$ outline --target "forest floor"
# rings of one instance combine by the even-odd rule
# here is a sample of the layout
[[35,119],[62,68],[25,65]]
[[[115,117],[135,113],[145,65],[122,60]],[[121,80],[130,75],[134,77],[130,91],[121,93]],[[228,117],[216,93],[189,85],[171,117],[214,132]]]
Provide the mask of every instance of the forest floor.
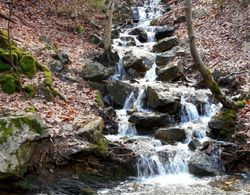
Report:
[[[48,64],[52,59],[51,55],[55,53],[55,50],[63,50],[69,55],[71,62],[67,67],[66,76],[75,79],[76,83],[67,80],[63,80],[56,76],[53,77],[54,87],[60,91],[67,100],[66,102],[57,98],[52,102],[46,102],[43,98],[39,97],[32,99],[24,99],[22,93],[18,93],[11,95],[7,95],[0,91],[0,110],[17,111],[33,106],[36,110],[48,124],[56,135],[64,123],[69,124],[80,125],[95,116],[95,91],[89,88],[85,82],[80,77],[84,59],[90,54],[99,50],[97,46],[89,43],[88,39],[90,35],[96,33],[102,36],[102,31],[96,27],[100,24],[103,24],[104,18],[104,14],[100,11],[91,7],[84,1],[73,10],[66,4],[60,3],[57,9],[52,1],[33,1],[23,0],[16,2],[13,11],[13,17],[14,23],[11,24],[11,34],[13,38],[17,42],[19,46],[23,47],[36,57],[41,63]],[[250,67],[249,30],[249,8],[239,1],[229,0],[224,1],[223,9],[218,8],[211,0],[203,0],[199,1],[194,1],[194,14],[195,18],[194,25],[198,40],[198,44],[205,56],[205,63],[213,70],[217,69],[225,75],[234,72],[239,72],[246,71],[246,73],[238,74],[234,79],[240,86],[240,90],[245,93],[249,92],[249,72]],[[177,0],[165,0],[170,4],[171,10],[159,20],[161,24],[174,25],[176,29],[176,34],[184,45],[188,44],[185,22],[179,23],[175,23],[176,19],[184,15],[183,1]],[[246,108],[240,110],[237,118],[238,124],[243,125],[244,131],[250,138],[250,102],[247,102]],[[2,12],[8,14],[8,10],[5,5],[0,3],[0,8]],[[6,29],[7,25],[6,21],[0,19],[0,28]],[[41,37],[46,37],[49,41],[45,43],[41,41]],[[43,79],[38,75],[33,82]],[[187,59],[188,62],[191,63],[191,59]]]
[[[57,9],[57,15],[55,9],[54,1],[34,1],[22,0],[14,4],[13,11],[13,19],[14,23],[11,23],[11,35],[20,47],[24,48],[35,57],[40,62],[47,65],[54,59],[51,56],[60,50],[66,52],[70,59],[71,63],[67,65],[64,76],[71,79],[61,79],[54,74],[53,80],[53,84],[67,100],[66,102],[56,97],[53,102],[48,102],[42,97],[37,96],[31,99],[24,98],[24,94],[18,93],[8,95],[0,91],[0,110],[13,111],[22,111],[32,106],[45,121],[50,129],[52,134],[58,134],[63,125],[72,124],[70,125],[77,126],[82,124],[95,116],[95,98],[96,92],[87,86],[86,82],[81,79],[80,74],[83,66],[83,62],[86,57],[96,51],[98,51],[98,47],[88,42],[89,35],[99,32],[102,33],[102,31],[96,29],[94,22],[99,23],[103,23],[103,15],[94,8],[90,6],[84,1],[73,9],[69,7],[68,3],[60,3]],[[42,75],[38,75],[31,81],[33,84],[40,83],[43,78]],[[6,16],[8,13],[8,7],[0,2],[0,9]],[[7,29],[7,22],[0,18],[0,28]],[[22,83],[27,82],[26,78],[22,78]],[[42,37],[46,41],[41,41]]]

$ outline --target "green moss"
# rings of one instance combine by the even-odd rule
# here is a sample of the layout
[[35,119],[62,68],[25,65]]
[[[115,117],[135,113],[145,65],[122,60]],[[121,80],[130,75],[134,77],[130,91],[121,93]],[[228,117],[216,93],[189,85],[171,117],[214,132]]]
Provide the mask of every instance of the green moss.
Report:
[[50,70],[49,70],[47,66],[43,65],[44,64],[37,63],[36,65],[39,70],[43,71],[44,77],[44,85],[47,86],[51,87],[52,85],[53,80],[52,79],[52,74]]
[[105,0],[88,0],[88,3],[93,7],[96,9],[103,10],[105,9]]
[[22,129],[24,124],[28,126],[30,131],[40,134],[42,133],[44,129],[43,128],[39,122],[34,118],[30,116],[23,116],[21,117],[12,119],[12,122],[16,128],[17,127],[18,129]]
[[25,112],[29,112],[33,113],[36,112],[36,108],[33,106],[27,106],[29,107],[25,108]]
[[0,83],[3,91],[8,94],[10,94],[20,91],[21,86],[20,81],[17,75],[15,74],[8,74],[10,73],[1,75],[0,79]]
[[245,106],[245,102],[243,101],[238,101],[237,100],[236,105],[240,107],[238,108],[244,108]]
[[107,142],[104,137],[99,137],[99,139],[97,143],[95,144],[94,151],[95,151],[97,155],[105,156],[106,155],[108,151],[108,147]]
[[11,69],[11,65],[6,63],[4,63],[0,58],[0,71],[6,71]]
[[0,120],[0,144],[1,144],[12,134],[13,130],[13,128],[9,127],[8,126],[6,121]]
[[83,188],[85,189],[81,189],[81,193],[79,194],[84,195],[93,195],[97,194],[93,189],[89,188]]
[[221,94],[221,91],[219,85],[218,86],[217,82],[213,82],[210,88],[210,89],[212,92],[213,93],[217,94],[217,95]]
[[36,68],[35,61],[33,57],[28,55],[24,55],[21,59],[20,62],[20,66],[22,70],[23,74],[27,75],[28,78],[33,78],[33,77],[36,73]]
[[216,114],[215,119],[223,122],[223,127],[218,133],[220,138],[221,138],[225,140],[230,140],[235,131],[235,127],[236,111],[233,109],[227,109],[221,112],[217,115]]
[[32,84],[28,84],[28,85],[23,88],[23,89],[28,96],[31,97],[35,97],[35,90]]
[[95,101],[99,107],[104,108],[105,106],[103,100],[103,98],[100,92],[101,91],[98,91],[96,92]]

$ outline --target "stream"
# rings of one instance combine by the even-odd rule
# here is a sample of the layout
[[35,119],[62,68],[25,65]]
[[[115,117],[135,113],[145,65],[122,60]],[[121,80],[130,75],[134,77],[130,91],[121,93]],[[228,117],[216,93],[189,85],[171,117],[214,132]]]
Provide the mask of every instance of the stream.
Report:
[[[143,115],[149,115],[153,113],[152,109],[145,103],[145,92],[148,87],[157,87],[167,85],[161,81],[157,81],[156,68],[157,66],[155,62],[151,63],[146,62],[149,68],[142,78],[136,78],[136,82],[130,84],[135,88],[127,97],[122,109],[116,110],[117,118],[119,129],[117,135],[106,135],[107,139],[112,142],[122,143],[128,148],[134,151],[137,156],[135,164],[137,172],[137,177],[132,177],[122,182],[117,186],[111,189],[101,189],[98,194],[173,194],[229,194],[247,194],[247,190],[244,184],[240,182],[236,183],[232,191],[226,188],[217,188],[215,184],[230,176],[219,176],[198,178],[189,173],[188,163],[193,153],[188,146],[194,136],[201,144],[211,139],[205,135],[208,129],[208,122],[214,114],[221,109],[221,105],[213,103],[211,99],[211,93],[207,90],[197,90],[191,87],[182,86],[178,84],[168,84],[169,93],[178,93],[181,97],[180,103],[181,107],[179,111],[180,120],[170,116],[169,122],[171,128],[184,129],[186,135],[184,140],[165,144],[151,134],[140,129],[139,132],[134,123],[128,122],[133,109]],[[160,0],[145,0],[143,6],[133,8],[139,17],[139,22],[134,26],[126,29],[120,34],[119,38],[113,40],[113,48],[118,54],[121,59],[117,65],[117,72],[112,76],[111,80],[117,80],[126,83],[130,83],[126,76],[123,59],[127,51],[139,48],[139,52],[143,51],[147,52],[155,58],[156,53],[151,52],[154,44],[156,43],[155,36],[156,26],[150,26],[151,21],[159,16],[164,12],[164,8]],[[136,39],[136,35],[131,35],[131,30],[139,27],[145,29],[148,37],[147,42],[143,43]],[[198,107],[194,99],[201,99],[202,103],[202,107]]]

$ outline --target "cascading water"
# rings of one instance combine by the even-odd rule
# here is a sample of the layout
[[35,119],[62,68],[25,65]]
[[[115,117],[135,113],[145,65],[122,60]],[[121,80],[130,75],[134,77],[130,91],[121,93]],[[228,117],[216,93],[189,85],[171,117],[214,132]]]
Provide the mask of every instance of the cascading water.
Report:
[[[189,88],[185,87],[180,89],[177,87],[170,90],[179,91],[181,97],[180,122],[176,127],[185,129],[186,135],[186,139],[183,143],[179,142],[175,144],[169,144],[163,145],[160,141],[155,139],[150,136],[139,136],[134,125],[128,122],[129,114],[130,109],[144,113],[151,111],[145,107],[144,102],[145,91],[148,85],[159,85],[156,81],[157,76],[155,70],[157,66],[154,62],[143,78],[137,79],[137,83],[133,84],[135,88],[127,98],[122,110],[116,110],[119,129],[119,135],[114,139],[114,136],[107,136],[108,139],[111,138],[117,141],[122,141],[121,137],[128,136],[134,140],[129,144],[125,145],[137,154],[136,167],[139,181],[152,184],[153,183],[174,184],[179,183],[184,184],[197,183],[198,179],[189,174],[188,167],[188,162],[192,153],[188,146],[193,137],[203,142],[209,139],[206,137],[207,123],[214,113],[220,109],[220,105],[211,104],[209,101],[209,92],[205,90],[200,91],[202,102],[198,107],[193,101],[194,97],[199,93],[193,88]],[[138,7],[133,10],[138,10],[140,20],[136,27],[143,27],[146,31],[149,38],[147,43],[140,43],[136,42],[136,46],[128,46],[125,44],[119,44],[120,40],[118,39],[114,40],[114,47],[121,59],[129,48],[139,47],[147,51],[151,51],[152,47],[155,42],[155,31],[154,27],[149,27],[151,20],[161,15],[162,11],[161,12],[160,0],[147,0],[143,7]],[[121,60],[117,65],[117,73],[111,78],[121,80],[124,78],[125,71],[123,67],[123,63]],[[127,36],[130,29],[128,29],[123,32],[121,36]]]

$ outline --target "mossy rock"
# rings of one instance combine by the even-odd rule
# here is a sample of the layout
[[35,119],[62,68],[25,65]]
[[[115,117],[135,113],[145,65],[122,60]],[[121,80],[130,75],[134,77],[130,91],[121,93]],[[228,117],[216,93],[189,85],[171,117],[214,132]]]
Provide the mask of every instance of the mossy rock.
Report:
[[98,91],[96,92],[95,101],[98,107],[102,108],[106,107],[105,106],[102,95],[100,91]]
[[0,72],[5,71],[7,71],[11,69],[11,65],[4,62],[0,59]]
[[38,120],[32,116],[32,117],[28,115],[24,115],[26,116],[14,117],[0,119],[0,144],[1,144],[10,136],[11,136],[14,131],[21,131],[26,127],[28,127],[30,131],[34,132],[35,133],[42,134],[44,128]]
[[23,89],[28,96],[31,97],[35,97],[35,89],[32,84],[29,84],[24,87],[23,88]]
[[213,138],[222,140],[229,141],[232,139],[232,136],[235,132],[235,127],[236,111],[233,109],[225,109],[213,117],[211,121],[208,124],[209,128],[211,129],[210,136]]
[[18,76],[16,74],[12,73],[9,73],[1,75],[0,79],[0,83],[3,91],[8,94],[10,94],[20,91],[21,87],[20,81]]
[[27,75],[28,78],[33,78],[33,77],[36,73],[36,63],[33,57],[28,55],[26,55],[22,57],[20,61],[20,66],[22,70],[23,74]]

